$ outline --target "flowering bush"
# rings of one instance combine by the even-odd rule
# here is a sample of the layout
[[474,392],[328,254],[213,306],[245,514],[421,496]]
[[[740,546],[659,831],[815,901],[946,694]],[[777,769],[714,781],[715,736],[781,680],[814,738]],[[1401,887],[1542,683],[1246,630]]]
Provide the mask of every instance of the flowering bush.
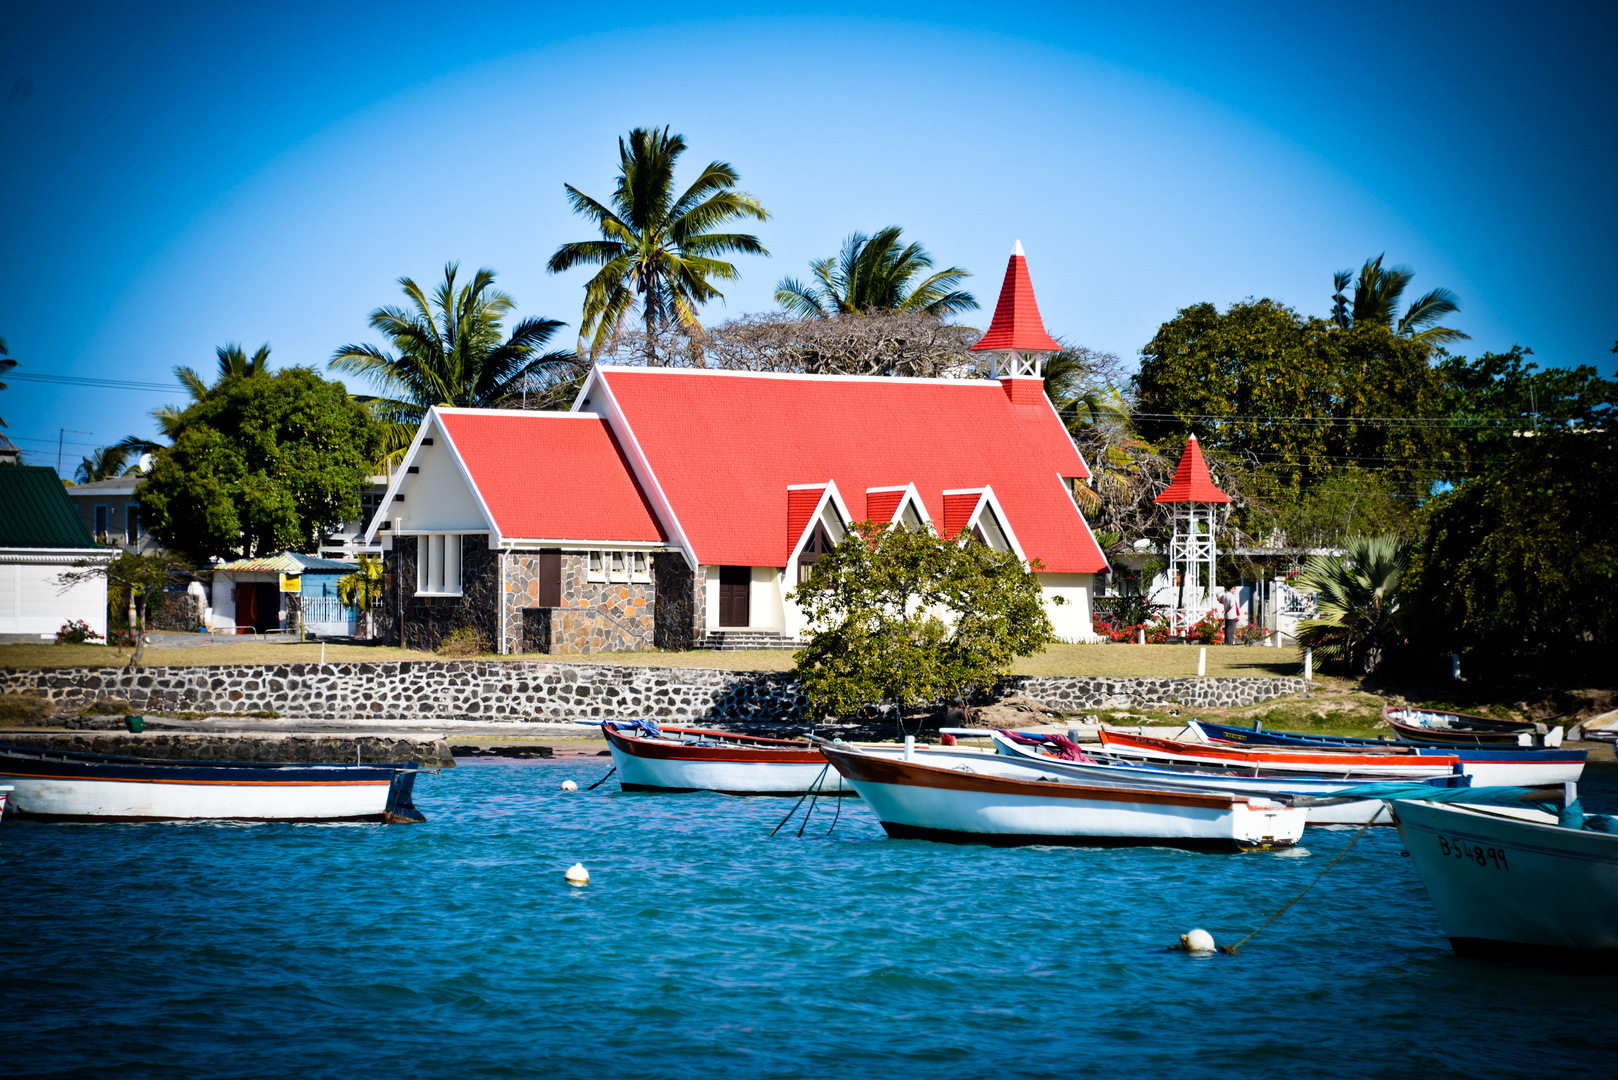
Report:
[[1140,638],[1140,632],[1144,627],[1147,644],[1162,644],[1167,642],[1168,634],[1168,624],[1163,618],[1156,618],[1146,622],[1138,622],[1126,624],[1113,622],[1105,618],[1094,621],[1094,630],[1114,642],[1127,643],[1137,643]]
[[1193,641],[1204,645],[1213,644],[1219,641],[1223,632],[1223,621],[1218,608],[1208,611],[1199,621],[1188,628],[1186,635],[1188,641]]
[[1270,635],[1269,628],[1250,624],[1237,627],[1236,635],[1237,643],[1243,645],[1253,645],[1263,643]]
[[96,632],[83,620],[69,620],[56,632],[55,639],[57,644],[80,644],[93,643],[102,639],[102,635]]

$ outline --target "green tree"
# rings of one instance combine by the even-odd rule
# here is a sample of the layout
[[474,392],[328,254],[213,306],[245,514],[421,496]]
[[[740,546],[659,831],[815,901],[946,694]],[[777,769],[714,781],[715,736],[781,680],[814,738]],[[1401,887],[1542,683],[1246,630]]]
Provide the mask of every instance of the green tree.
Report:
[[136,474],[140,470],[128,462],[133,449],[129,446],[122,443],[96,449],[88,456],[82,459],[75,472],[75,483],[85,483],[116,478]]
[[294,367],[255,377],[229,380],[185,411],[176,424],[173,445],[160,454],[140,494],[148,526],[164,547],[183,553],[199,564],[212,555],[249,556],[284,550],[313,551],[322,534],[360,513],[360,494],[379,446],[379,433],[365,408],[349,397],[341,384],[324,380],[308,368]]
[[1445,652],[1468,649],[1503,659],[1535,655],[1573,661],[1584,658],[1593,670],[1610,670],[1611,649],[1618,645],[1618,470],[1611,465],[1618,453],[1618,435],[1610,428],[1604,431],[1543,431],[1536,437],[1516,440],[1515,451],[1495,468],[1434,499],[1428,511],[1425,538],[1412,564],[1407,588],[1416,607],[1420,639],[1431,648]]
[[1409,267],[1382,267],[1383,254],[1362,264],[1351,303],[1345,291],[1353,277],[1352,271],[1339,271],[1334,276],[1332,323],[1343,329],[1369,325],[1381,326],[1403,337],[1414,338],[1435,346],[1470,337],[1455,329],[1431,325],[1445,316],[1460,311],[1459,297],[1447,288],[1436,288],[1413,301],[1401,316],[1398,312],[1398,305],[1415,274]]
[[929,528],[907,529],[862,522],[855,525],[791,595],[807,615],[811,633],[809,645],[795,655],[797,677],[819,715],[847,715],[884,702],[893,709],[903,733],[906,712],[949,692],[965,695],[991,686],[1008,671],[1014,657],[1038,652],[1054,639],[1034,572],[1012,552],[995,552],[980,544],[941,539]]
[[1475,359],[1455,356],[1443,356],[1436,367],[1443,382],[1442,414],[1458,422],[1458,452],[1455,479],[1476,474],[1511,457],[1522,433],[1559,428],[1611,428],[1618,420],[1618,380],[1603,379],[1594,366],[1538,368],[1531,349],[1515,346],[1506,353],[1487,353]]
[[328,362],[332,370],[364,376],[380,389],[381,396],[358,396],[383,426],[385,453],[396,453],[407,447],[428,409],[434,406],[496,408],[518,401],[536,379],[542,386],[573,374],[578,359],[572,351],[539,352],[564,323],[539,316],[522,320],[505,336],[501,322],[515,307],[514,299],[494,287],[495,271],[485,268],[457,288],[458,263],[445,265],[444,278],[431,297],[408,276],[398,280],[410,304],[377,308],[369,317],[370,325],[390,340],[396,353],[368,344],[342,346]]
[[358,570],[340,579],[337,586],[339,598],[344,605],[355,607],[366,615],[366,638],[374,637],[373,611],[375,604],[382,599],[384,578],[382,559],[362,554],[358,558]]
[[633,128],[627,139],[619,138],[620,174],[608,206],[565,184],[571,207],[598,227],[602,239],[562,244],[551,257],[546,268],[556,274],[584,264],[601,268],[587,283],[579,341],[591,338],[591,357],[614,337],[624,316],[638,303],[644,327],[647,361],[655,361],[654,343],[661,329],[675,323],[692,335],[699,330],[696,308],[723,295],[711,282],[737,278],[735,266],[716,257],[730,252],[769,255],[755,235],[713,231],[744,217],[766,222],[770,215],[752,195],[734,189],[740,176],[728,162],[711,161],[683,193],[675,196],[674,166],[687,147],[684,137],[664,129]]
[[[250,358],[237,343],[228,343],[216,348],[217,368],[215,380],[211,385],[192,367],[184,365],[175,367],[173,371],[176,378],[187,390],[191,397],[190,405],[196,404],[230,380],[268,373],[269,367],[270,345],[266,343],[260,346]],[[189,406],[164,405],[151,412],[166,437],[172,438],[181,417]],[[132,437],[120,445],[128,450],[139,441]]]
[[1305,564],[1298,586],[1317,595],[1317,615],[1298,624],[1299,645],[1312,648],[1323,662],[1342,664],[1354,674],[1372,673],[1380,667],[1389,650],[1404,641],[1406,612],[1401,599],[1400,582],[1410,563],[1412,543],[1396,536],[1361,537],[1349,539],[1343,556],[1315,555]]
[[921,277],[934,266],[932,258],[919,243],[902,244],[902,228],[894,224],[870,236],[857,232],[847,237],[838,255],[811,262],[812,284],[785,277],[778,285],[774,299],[787,311],[802,318],[823,317],[879,311],[917,311],[942,319],[979,307],[973,295],[956,287],[971,274],[955,266]]
[[143,662],[148,613],[153,601],[160,597],[168,586],[184,582],[189,567],[184,560],[168,552],[160,551],[144,554],[125,551],[106,561],[82,560],[73,563],[75,569],[59,576],[64,586],[101,577],[108,583],[110,605],[116,606],[127,600],[133,615],[129,629],[134,638],[134,649],[126,670],[134,671]]

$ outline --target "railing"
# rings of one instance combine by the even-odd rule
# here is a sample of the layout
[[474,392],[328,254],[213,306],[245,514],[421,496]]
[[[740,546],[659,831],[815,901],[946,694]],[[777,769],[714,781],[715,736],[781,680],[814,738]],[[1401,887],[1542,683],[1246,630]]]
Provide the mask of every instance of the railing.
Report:
[[305,623],[340,623],[356,621],[356,609],[345,606],[338,597],[319,596],[303,598]]

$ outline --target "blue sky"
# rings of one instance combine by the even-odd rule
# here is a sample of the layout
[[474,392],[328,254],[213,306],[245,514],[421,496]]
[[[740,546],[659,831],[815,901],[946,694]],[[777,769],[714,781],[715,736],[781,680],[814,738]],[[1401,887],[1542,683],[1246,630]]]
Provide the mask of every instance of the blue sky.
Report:
[[[728,159],[774,217],[757,229],[773,257],[739,259],[742,277],[705,319],[771,309],[774,283],[836,249],[846,233],[899,223],[939,259],[974,271],[969,287],[990,307],[1013,240],[1022,240],[1048,328],[1065,338],[1132,358],[1161,322],[1189,303],[1270,296],[1316,315],[1328,311],[1331,273],[1379,253],[1417,269],[1414,293],[1444,284],[1462,296],[1466,354],[1526,344],[1543,363],[1613,366],[1618,327],[1618,99],[1612,7],[1544,5],[1039,4],[781,7],[716,4],[697,9],[623,6],[290,3],[164,6],[155,13],[127,5],[10,5],[0,17],[0,220],[7,256],[0,274],[0,331],[25,372],[166,383],[177,363],[211,371],[216,344],[270,342],[276,363],[323,365],[336,346],[369,338],[366,313],[398,298],[397,277],[434,280],[447,260],[495,268],[522,313],[577,321],[585,272],[548,276],[542,266],[556,244],[589,235],[563,202],[562,183],[608,194],[618,136],[637,124],[670,124],[689,139],[688,165]],[[10,381],[0,400],[7,433],[39,464],[55,464],[59,428],[70,428],[66,472],[92,446],[154,431],[146,411],[184,395]]]

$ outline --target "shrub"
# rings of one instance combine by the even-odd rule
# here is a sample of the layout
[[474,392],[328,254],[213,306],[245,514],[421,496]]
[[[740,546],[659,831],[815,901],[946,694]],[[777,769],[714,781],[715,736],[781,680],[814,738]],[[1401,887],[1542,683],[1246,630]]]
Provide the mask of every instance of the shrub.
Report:
[[491,644],[488,637],[481,629],[473,627],[464,627],[452,631],[443,637],[436,651],[440,656],[461,657],[477,656],[491,651]]
[[1188,628],[1186,636],[1188,641],[1193,641],[1204,645],[1217,643],[1221,639],[1223,632],[1223,621],[1217,608],[1208,613],[1200,620]]
[[55,637],[56,643],[77,645],[97,642],[102,639],[102,635],[96,632],[83,620],[70,620],[57,631]]
[[19,694],[0,694],[0,721],[9,721],[14,722],[36,720],[45,714],[46,702],[36,696]]

